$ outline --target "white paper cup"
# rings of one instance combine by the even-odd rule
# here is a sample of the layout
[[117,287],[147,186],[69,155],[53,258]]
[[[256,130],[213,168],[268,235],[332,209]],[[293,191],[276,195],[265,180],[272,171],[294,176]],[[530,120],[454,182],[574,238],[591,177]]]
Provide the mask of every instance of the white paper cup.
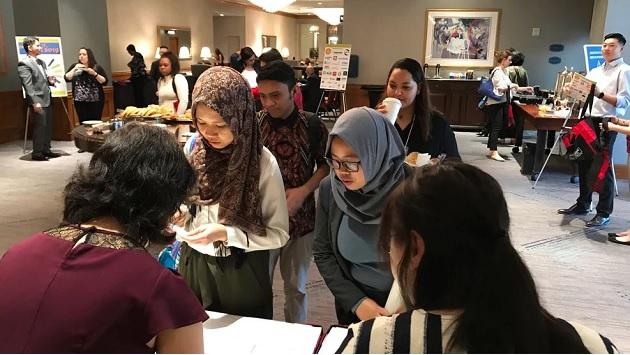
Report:
[[416,160],[416,165],[419,166],[423,166],[430,163],[430,154],[426,153],[419,153]]
[[398,113],[402,105],[401,101],[395,98],[394,98],[389,97],[384,99],[382,103],[385,105],[386,110],[385,114],[384,114],[389,121],[393,124],[395,124]]

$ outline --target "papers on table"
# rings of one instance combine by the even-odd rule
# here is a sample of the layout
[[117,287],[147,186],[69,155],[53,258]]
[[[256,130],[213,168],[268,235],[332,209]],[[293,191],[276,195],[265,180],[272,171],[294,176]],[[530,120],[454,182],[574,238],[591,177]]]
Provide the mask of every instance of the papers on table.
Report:
[[268,354],[312,354],[316,349],[322,334],[322,327],[300,324],[296,324],[250,317],[242,317],[216,312],[206,312],[210,318],[203,324],[204,349],[205,353],[220,354],[232,353],[247,354],[263,353]]
[[348,329],[344,327],[336,326],[331,326],[331,327],[325,337],[317,354],[335,354],[348,334]]

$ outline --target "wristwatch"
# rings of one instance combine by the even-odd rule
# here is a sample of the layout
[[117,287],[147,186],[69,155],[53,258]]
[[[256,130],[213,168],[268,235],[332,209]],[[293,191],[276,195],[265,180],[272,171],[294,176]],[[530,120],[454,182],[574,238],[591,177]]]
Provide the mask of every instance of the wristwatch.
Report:
[[598,99],[603,99],[604,95],[605,95],[604,92],[600,92],[597,96]]

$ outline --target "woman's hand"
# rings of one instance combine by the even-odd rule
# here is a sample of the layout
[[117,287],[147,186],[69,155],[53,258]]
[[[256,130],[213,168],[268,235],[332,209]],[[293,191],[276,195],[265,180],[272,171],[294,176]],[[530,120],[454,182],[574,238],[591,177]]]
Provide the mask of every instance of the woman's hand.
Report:
[[378,104],[375,109],[381,113],[385,115],[387,115],[387,109],[386,104],[385,106],[382,102]]
[[90,68],[87,68],[83,70],[85,71],[91,76],[96,76],[97,74],[97,73],[94,69]]
[[374,301],[372,299],[366,298],[360,304],[356,310],[355,314],[359,319],[363,321],[375,318],[379,316],[388,316],[391,314],[387,310],[381,307]]
[[206,245],[218,241],[222,242],[227,240],[227,230],[225,226],[221,224],[217,223],[211,223],[202,225],[195,229],[185,234],[178,234],[178,238],[183,240],[190,244],[201,244]]
[[527,87],[518,87],[518,89],[517,90],[521,92],[525,92],[533,95],[534,91],[533,87],[529,86]]

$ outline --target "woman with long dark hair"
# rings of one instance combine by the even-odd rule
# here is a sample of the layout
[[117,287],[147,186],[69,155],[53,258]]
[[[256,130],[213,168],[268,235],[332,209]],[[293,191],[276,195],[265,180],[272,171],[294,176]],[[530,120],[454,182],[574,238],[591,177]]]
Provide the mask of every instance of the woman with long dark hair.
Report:
[[[460,158],[455,137],[449,124],[439,112],[435,110],[431,104],[428,85],[421,65],[416,60],[409,58],[404,58],[395,62],[389,70],[384,96],[399,99],[402,104],[396,120],[395,127],[403,142],[407,154],[412,152],[427,153],[433,158],[445,153],[449,157]],[[381,103],[376,107],[381,112],[386,114],[386,107]]]
[[104,105],[104,93],[103,86],[108,83],[107,75],[103,67],[96,62],[92,49],[81,47],[78,56],[78,62],[71,65],[65,75],[65,80],[73,84],[72,89],[74,105],[78,116],[81,123],[87,120],[101,120],[102,113]]
[[510,221],[507,205],[499,183],[488,174],[473,166],[457,162],[446,162],[424,167],[397,187],[390,195],[385,208],[380,230],[379,244],[389,258],[392,271],[401,288],[401,294],[408,311],[388,318],[383,317],[351,326],[348,337],[340,350],[350,353],[433,353],[451,352],[460,353],[611,353],[616,350],[610,341],[584,326],[554,317],[541,305],[532,275],[510,241],[509,231]]
[[175,114],[181,115],[185,113],[189,105],[189,90],[188,83],[184,75],[180,73],[180,64],[176,55],[171,52],[166,52],[161,57],[159,61],[159,79],[157,85],[157,93],[159,105],[164,105],[168,107],[172,107]]
[[34,235],[10,248],[0,259],[0,278],[2,285],[0,296],[0,353],[203,353],[202,322],[208,318],[200,304],[180,276],[161,266],[145,248],[152,241],[166,242],[168,238],[161,233],[195,184],[194,172],[174,137],[164,129],[132,123],[114,132],[94,154],[88,167],[80,166],[64,189],[63,225]]

